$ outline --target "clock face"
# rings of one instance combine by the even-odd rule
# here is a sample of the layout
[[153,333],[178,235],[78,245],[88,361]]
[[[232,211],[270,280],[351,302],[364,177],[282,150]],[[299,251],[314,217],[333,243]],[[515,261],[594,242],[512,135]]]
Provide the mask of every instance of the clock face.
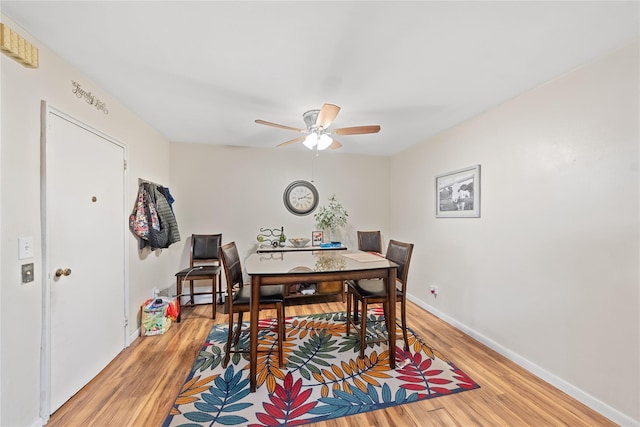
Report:
[[285,206],[292,213],[298,215],[307,215],[314,211],[318,204],[318,193],[314,185],[307,181],[299,180],[300,181],[295,181],[288,185],[284,192],[283,199]]

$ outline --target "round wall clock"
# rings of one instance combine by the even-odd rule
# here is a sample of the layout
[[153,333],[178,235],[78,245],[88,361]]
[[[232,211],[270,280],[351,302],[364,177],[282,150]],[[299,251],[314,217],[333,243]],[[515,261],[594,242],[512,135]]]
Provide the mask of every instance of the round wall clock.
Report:
[[313,184],[307,181],[299,180],[291,183],[287,186],[284,192],[283,199],[286,208],[292,213],[296,215],[308,215],[316,209],[319,199],[317,190]]

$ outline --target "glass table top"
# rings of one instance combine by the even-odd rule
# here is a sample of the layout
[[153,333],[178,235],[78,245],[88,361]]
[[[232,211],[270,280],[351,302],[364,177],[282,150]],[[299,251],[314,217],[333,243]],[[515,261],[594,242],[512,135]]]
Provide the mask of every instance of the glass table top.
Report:
[[245,269],[249,275],[264,275],[275,274],[320,272],[353,271],[383,268],[397,265],[380,255],[354,250],[344,250],[340,251],[309,251],[291,252],[257,253],[252,254],[244,261]]

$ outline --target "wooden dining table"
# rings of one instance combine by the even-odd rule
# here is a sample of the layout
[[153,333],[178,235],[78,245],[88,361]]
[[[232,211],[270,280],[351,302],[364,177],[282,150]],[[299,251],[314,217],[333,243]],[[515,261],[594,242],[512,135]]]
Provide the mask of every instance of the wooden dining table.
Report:
[[[397,264],[379,255],[355,250],[345,250],[343,251],[299,251],[282,253],[279,257],[264,256],[265,254],[253,253],[244,262],[246,271],[251,277],[250,334],[250,391],[255,392],[257,385],[256,373],[257,369],[259,311],[257,302],[259,298],[261,286],[288,284],[380,278],[385,280],[389,302],[388,314],[390,319],[396,319],[396,288]],[[389,328],[389,365],[392,370],[395,366],[396,328]]]

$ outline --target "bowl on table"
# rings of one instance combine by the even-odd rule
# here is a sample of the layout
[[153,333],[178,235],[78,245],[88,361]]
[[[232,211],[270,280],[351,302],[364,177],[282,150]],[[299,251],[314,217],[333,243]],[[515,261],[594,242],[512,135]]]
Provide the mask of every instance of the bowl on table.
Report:
[[290,238],[288,239],[291,244],[295,247],[297,248],[301,248],[305,246],[309,243],[310,239],[309,238],[305,238],[299,237],[301,238]]

